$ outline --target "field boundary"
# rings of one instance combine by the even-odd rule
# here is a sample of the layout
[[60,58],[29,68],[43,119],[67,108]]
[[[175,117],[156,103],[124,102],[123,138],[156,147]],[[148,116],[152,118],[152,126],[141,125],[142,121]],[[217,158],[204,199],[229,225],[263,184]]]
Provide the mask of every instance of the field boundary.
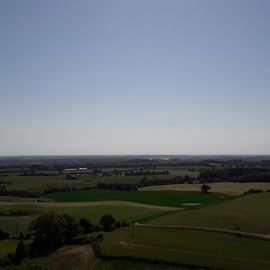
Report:
[[74,208],[78,207],[105,206],[121,206],[134,207],[138,207],[154,209],[168,211],[176,211],[183,210],[186,208],[176,207],[167,206],[148,204],[129,201],[113,200],[105,200],[104,201],[100,201],[78,202],[0,202],[0,206],[2,206],[9,205],[7,206],[16,205],[25,205],[45,207],[63,207],[70,208],[74,207]]
[[222,229],[207,227],[190,226],[172,225],[160,225],[137,223],[139,222],[135,223],[134,224],[135,227],[151,228],[170,229],[189,230],[200,231],[213,232],[227,234],[236,236],[252,238],[253,239],[266,240],[270,241],[270,235],[252,233],[234,230],[230,230]]

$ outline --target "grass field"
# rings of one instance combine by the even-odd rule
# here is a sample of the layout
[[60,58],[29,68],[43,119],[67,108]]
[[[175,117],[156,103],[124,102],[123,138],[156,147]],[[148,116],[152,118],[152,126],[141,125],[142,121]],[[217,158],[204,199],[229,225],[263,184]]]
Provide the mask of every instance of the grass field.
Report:
[[[256,189],[260,189],[264,191],[269,190],[270,190],[270,183],[261,183],[257,182],[251,183],[245,183],[225,182],[219,182],[215,183],[210,183],[211,188],[211,192],[220,193],[230,195],[239,195],[251,189],[251,188]],[[177,184],[173,185],[168,185],[154,186],[141,188],[141,190],[154,191],[162,191],[166,190],[179,191],[200,191],[201,189],[201,184]]]
[[1,240],[0,243],[0,258],[6,255],[11,252],[14,252],[16,249],[18,241],[17,240],[13,240],[9,239],[7,240]]
[[213,267],[219,269],[255,270],[270,269],[270,259],[269,254],[270,250],[270,246],[268,241],[243,238],[235,238],[237,237],[216,233],[187,231],[164,229],[154,229],[136,228],[134,237],[131,228],[126,228],[105,235],[105,240],[101,245],[103,254],[113,256],[123,256],[144,258],[178,262],[184,264],[189,264]]
[[71,203],[52,203],[18,204],[14,204],[0,205],[0,211],[12,209],[17,209],[26,210],[36,213],[32,215],[20,216],[0,216],[0,228],[5,231],[8,231],[11,235],[16,235],[20,232],[26,232],[29,224],[37,215],[47,211],[53,210],[56,214],[69,214],[74,216],[78,219],[84,217],[88,218],[94,223],[98,223],[102,215],[107,214],[111,214],[118,219],[122,221],[134,221],[142,219],[153,216],[159,216],[163,213],[171,210],[161,207],[153,207],[145,205],[141,205],[129,203],[125,204],[120,202],[101,202],[100,205],[93,203]]
[[[141,203],[145,204],[165,206],[174,207],[183,207],[183,204],[193,203],[197,204],[201,204],[201,206],[209,205],[227,201],[236,197],[213,193],[209,194],[203,194],[200,192],[192,192],[170,191],[148,191],[130,192],[116,191],[94,190],[82,190],[84,191],[79,191],[61,192],[49,194],[44,197],[59,202],[74,202],[97,201],[103,201],[112,200],[127,201]],[[198,205],[195,207],[199,207]]]
[[190,270],[190,268],[182,267],[164,263],[156,263],[137,261],[113,259],[114,260],[95,260],[93,267],[91,269],[91,264],[89,269],[94,270]]
[[247,195],[225,203],[191,211],[181,211],[150,221],[150,223],[168,225],[178,225],[197,226],[228,229],[234,230],[238,223],[240,230],[248,232],[267,234],[270,234],[270,193],[261,193],[257,194]]

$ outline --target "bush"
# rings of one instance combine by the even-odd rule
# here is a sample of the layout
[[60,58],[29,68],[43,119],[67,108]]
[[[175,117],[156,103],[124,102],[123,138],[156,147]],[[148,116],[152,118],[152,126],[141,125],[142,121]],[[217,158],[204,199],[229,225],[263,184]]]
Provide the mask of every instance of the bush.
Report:
[[85,218],[81,218],[79,221],[80,225],[82,228],[84,232],[85,233],[89,233],[93,232],[95,228],[94,229],[94,225],[90,222],[91,221]]
[[104,231],[112,231],[114,227],[114,225],[116,221],[112,215],[107,214],[107,215],[102,216],[102,217],[99,222],[102,227]]
[[8,232],[3,232],[0,228],[0,240],[10,239],[8,238],[10,237]]

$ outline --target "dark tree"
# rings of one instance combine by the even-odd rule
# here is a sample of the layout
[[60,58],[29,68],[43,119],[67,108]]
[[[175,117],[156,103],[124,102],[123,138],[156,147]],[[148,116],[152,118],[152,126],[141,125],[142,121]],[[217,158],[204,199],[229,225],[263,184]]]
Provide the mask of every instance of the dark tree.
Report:
[[0,240],[10,239],[9,238],[9,234],[7,232],[3,232],[0,228]]
[[27,248],[24,243],[23,241],[20,241],[17,246],[15,254],[15,259],[16,263],[20,264],[19,263],[27,256]]
[[73,217],[69,215],[60,215],[59,217],[58,215],[59,222],[63,233],[64,239],[65,237],[65,242],[69,243],[72,239],[78,235],[81,231],[80,225],[78,221]]
[[80,225],[83,229],[84,233],[92,233],[90,232],[94,231],[94,225],[90,222],[91,221],[85,218],[81,218],[79,221]]
[[36,234],[31,247],[31,251],[32,255],[34,255],[47,251],[49,252],[54,250],[60,247],[64,244],[64,239],[63,232],[59,220],[56,215],[52,212],[48,212],[48,213],[43,214],[38,217],[31,222],[29,226],[29,230]]
[[62,246],[66,243],[70,243],[73,238],[77,236],[80,232],[80,224],[76,221],[74,217],[67,215],[56,215],[52,212],[47,213],[43,214],[38,217],[30,223],[29,229],[35,236],[33,243],[31,247],[31,254],[34,255],[45,252],[50,252]]
[[107,215],[102,216],[102,218],[101,218],[99,223],[102,225],[104,231],[111,231],[113,230],[113,226],[116,221],[112,215],[107,214]]
[[211,188],[209,185],[205,184],[204,183],[201,187],[201,189],[202,193],[207,194],[205,193],[209,193],[208,192]]

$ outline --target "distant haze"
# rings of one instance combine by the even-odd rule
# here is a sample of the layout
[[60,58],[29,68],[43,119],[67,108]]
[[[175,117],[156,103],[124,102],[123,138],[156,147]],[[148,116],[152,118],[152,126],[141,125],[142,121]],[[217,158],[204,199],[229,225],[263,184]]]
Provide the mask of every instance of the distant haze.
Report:
[[161,0],[102,0],[82,1],[59,0],[47,1],[25,0],[0,1],[0,155],[31,155],[167,154],[270,154],[270,1],[264,0]]

